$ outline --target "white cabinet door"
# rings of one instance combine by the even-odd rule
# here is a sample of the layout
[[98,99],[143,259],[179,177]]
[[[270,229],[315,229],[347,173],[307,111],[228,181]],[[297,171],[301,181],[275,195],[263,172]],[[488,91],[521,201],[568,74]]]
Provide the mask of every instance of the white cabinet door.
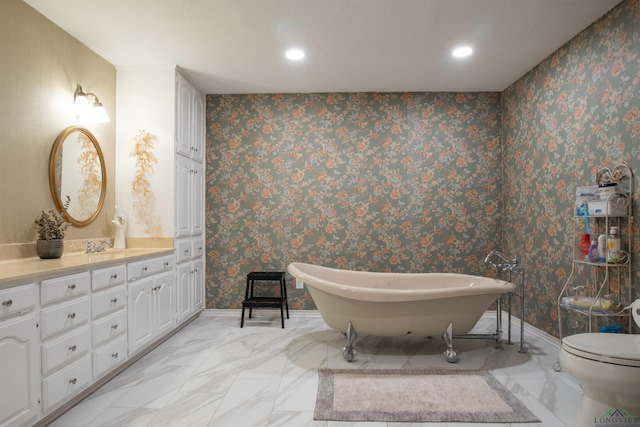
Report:
[[187,318],[191,313],[192,308],[191,295],[192,271],[191,263],[180,264],[177,270],[177,310],[178,322],[181,322]]
[[177,156],[176,167],[176,192],[175,196],[176,208],[176,218],[175,233],[176,237],[185,237],[191,235],[191,185],[193,175],[191,165],[192,161],[181,156]]
[[194,149],[192,141],[192,92],[193,90],[190,84],[178,73],[176,76],[176,121],[175,125],[176,133],[176,149],[178,153],[191,158]]
[[192,100],[193,102],[192,106],[193,108],[191,113],[193,117],[193,125],[192,136],[194,149],[193,152],[193,159],[201,162],[204,160],[205,154],[205,97],[199,93],[194,88]]
[[191,221],[191,235],[202,235],[204,232],[204,221],[205,175],[203,166],[195,162],[191,162],[192,171],[190,194],[190,204],[189,202]]
[[176,220],[175,237],[186,237],[194,235],[202,235],[204,232],[204,195],[205,177],[203,165],[196,162],[177,155],[176,168]]
[[153,301],[154,293],[154,279],[153,277],[142,279],[134,283],[129,285],[128,316],[128,320],[129,354],[132,354],[152,341],[155,335]]
[[14,319],[0,322],[0,426],[21,425],[26,425],[39,414],[38,403],[39,377],[39,347],[36,318],[34,313]]
[[194,311],[198,311],[204,308],[204,301],[205,297],[204,290],[204,261],[200,259],[193,262],[193,307]]
[[153,288],[155,293],[154,298],[155,322],[156,336],[162,335],[172,329],[174,324],[173,322],[174,318],[173,314],[175,309],[174,304],[175,299],[173,289],[174,274],[172,272],[154,277],[154,286]]

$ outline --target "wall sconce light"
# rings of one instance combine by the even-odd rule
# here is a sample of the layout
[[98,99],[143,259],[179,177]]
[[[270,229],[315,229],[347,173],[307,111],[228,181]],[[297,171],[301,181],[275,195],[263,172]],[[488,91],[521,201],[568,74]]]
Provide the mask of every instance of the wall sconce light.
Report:
[[[109,122],[110,120],[104,107],[97,97],[94,93],[85,93],[80,85],[78,83],[74,96],[74,105],[76,113],[76,118],[81,119],[87,119],[93,122],[100,123]],[[90,104],[89,97],[93,97],[93,102]]]

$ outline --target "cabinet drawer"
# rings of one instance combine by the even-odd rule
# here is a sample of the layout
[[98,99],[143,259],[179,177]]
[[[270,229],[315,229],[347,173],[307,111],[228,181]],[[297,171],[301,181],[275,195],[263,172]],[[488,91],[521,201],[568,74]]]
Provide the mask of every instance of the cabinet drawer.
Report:
[[42,281],[40,290],[41,302],[44,305],[54,301],[74,297],[88,292],[90,285],[90,276],[88,272],[56,278]]
[[93,346],[98,345],[124,333],[127,329],[127,313],[125,309],[97,321],[93,321],[92,332],[93,332],[92,336]]
[[82,325],[90,319],[90,304],[88,296],[77,299],[50,307],[41,310],[41,338],[45,339]]
[[126,279],[126,265],[119,265],[121,266],[116,266],[92,271],[92,276],[91,285],[93,290],[101,289],[107,287],[125,283]]
[[87,387],[91,381],[91,359],[89,355],[86,356],[57,372],[43,379],[42,383],[43,401],[43,407],[45,414],[52,409]]
[[41,345],[42,355],[42,374],[46,375],[54,370],[64,366],[72,361],[77,359],[86,353],[90,347],[90,336],[89,327],[87,326],[45,343]]
[[176,259],[178,263],[190,260],[192,257],[192,242],[188,239],[181,239],[177,241],[176,248]]
[[126,306],[127,293],[125,285],[121,286],[96,293],[91,296],[92,302],[92,315],[94,319],[123,308]]
[[162,272],[171,270],[174,266],[174,255],[164,257],[156,258],[135,262],[129,263],[127,267],[129,280],[135,280]]
[[100,347],[93,352],[93,375],[94,379],[97,379],[107,372],[127,359],[127,340],[126,336],[121,336],[121,337]]
[[199,238],[192,241],[192,258],[194,259],[201,258],[204,254],[205,247],[203,239]]
[[35,284],[28,284],[0,291],[0,319],[33,309],[35,305],[37,297]]

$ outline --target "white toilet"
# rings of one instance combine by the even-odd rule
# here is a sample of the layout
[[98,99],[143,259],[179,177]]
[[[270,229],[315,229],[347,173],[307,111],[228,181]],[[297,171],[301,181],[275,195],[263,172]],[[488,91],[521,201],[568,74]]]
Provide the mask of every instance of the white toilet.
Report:
[[[626,421],[625,425],[640,425],[640,335],[599,333],[587,333],[564,337],[559,359],[563,369],[581,382],[583,392],[575,423],[576,427],[586,427],[616,422]],[[636,300],[632,306],[633,319],[640,328],[640,300]],[[631,419],[623,420],[623,417],[632,417]]]

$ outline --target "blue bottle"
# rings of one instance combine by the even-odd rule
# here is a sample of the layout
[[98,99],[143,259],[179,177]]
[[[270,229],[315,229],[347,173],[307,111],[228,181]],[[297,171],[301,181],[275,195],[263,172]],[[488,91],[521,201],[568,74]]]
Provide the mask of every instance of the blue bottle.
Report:
[[599,255],[598,251],[597,242],[593,239],[590,246],[588,255],[588,259],[590,262],[594,262],[594,263],[599,261]]

